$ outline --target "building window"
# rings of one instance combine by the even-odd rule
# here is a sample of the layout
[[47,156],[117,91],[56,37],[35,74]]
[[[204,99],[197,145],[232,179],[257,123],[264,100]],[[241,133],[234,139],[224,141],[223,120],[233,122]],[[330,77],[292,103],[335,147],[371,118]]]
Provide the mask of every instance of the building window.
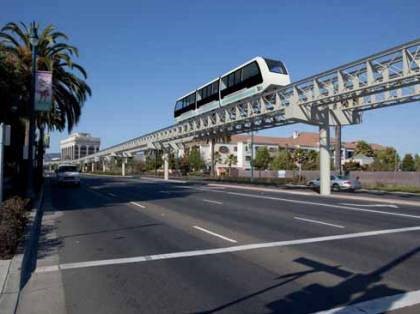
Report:
[[225,154],[229,153],[229,148],[226,146],[220,146],[219,148],[219,152],[223,154]]
[[233,152],[237,152],[237,146],[235,146],[233,150],[235,151]]

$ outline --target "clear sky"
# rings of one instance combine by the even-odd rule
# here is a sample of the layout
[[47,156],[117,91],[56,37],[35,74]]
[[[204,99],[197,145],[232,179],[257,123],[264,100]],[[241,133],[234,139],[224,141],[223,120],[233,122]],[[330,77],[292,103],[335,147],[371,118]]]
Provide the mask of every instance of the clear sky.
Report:
[[[101,0],[15,0],[3,2],[0,17],[0,24],[12,21],[38,21],[43,25],[51,23],[70,36],[70,42],[80,49],[79,63],[85,67],[89,74],[88,82],[94,93],[85,105],[80,123],[74,131],[89,132],[102,138],[102,148],[173,123],[173,107],[175,99],[254,56],[260,55],[283,60],[294,81],[405,42],[420,37],[420,0],[301,1],[177,0],[152,0],[148,1],[134,0],[105,1]],[[362,139],[395,147],[402,153],[420,153],[420,102],[365,113],[362,124],[343,128],[344,140]],[[261,132],[268,135],[289,136],[293,130],[308,131],[318,131],[315,127],[297,124]],[[50,152],[59,152],[59,140],[68,136],[65,132],[52,134]]]

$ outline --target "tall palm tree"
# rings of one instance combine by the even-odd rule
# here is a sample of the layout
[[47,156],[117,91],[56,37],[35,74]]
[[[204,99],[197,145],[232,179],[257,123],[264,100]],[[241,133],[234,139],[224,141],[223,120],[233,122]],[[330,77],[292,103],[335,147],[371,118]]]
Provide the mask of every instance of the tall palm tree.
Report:
[[[36,112],[36,124],[39,130],[40,140],[38,147],[38,164],[42,163],[43,153],[43,135],[45,127],[51,130],[57,130],[62,131],[67,127],[69,133],[78,122],[81,115],[81,110],[84,103],[91,94],[91,90],[86,82],[87,74],[83,67],[73,61],[73,57],[78,57],[78,49],[67,43],[68,39],[67,35],[61,32],[57,31],[53,25],[49,25],[39,32],[39,39],[37,47],[37,70],[51,71],[53,75],[52,85],[53,93],[53,104],[52,109],[48,112]],[[14,56],[18,68],[23,69],[22,79],[26,85],[27,95],[21,95],[22,104],[18,104],[23,108],[28,108],[30,96],[29,94],[31,83],[32,46],[30,42],[30,34],[39,30],[39,24],[34,22],[28,26],[23,23],[18,24],[13,22],[5,25],[0,31],[0,42],[5,48],[7,52]]]

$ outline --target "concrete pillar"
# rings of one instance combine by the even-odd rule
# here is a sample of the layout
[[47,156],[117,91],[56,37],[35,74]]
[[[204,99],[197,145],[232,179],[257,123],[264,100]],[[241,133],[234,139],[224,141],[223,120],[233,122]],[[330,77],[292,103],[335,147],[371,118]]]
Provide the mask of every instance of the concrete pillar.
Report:
[[214,177],[215,175],[215,159],[214,152],[215,144],[215,140],[216,139],[212,138],[210,143],[211,147],[211,176]]
[[106,167],[104,159],[102,162],[102,171],[105,172],[106,171]]
[[94,172],[95,170],[95,162],[92,162],[91,165],[91,172]]
[[126,171],[125,168],[126,162],[125,158],[123,158],[122,163],[122,176],[125,176],[126,175]]
[[169,180],[169,157],[167,153],[164,153],[163,157],[164,163],[164,180]]
[[330,161],[331,157],[330,146],[330,137],[329,132],[328,117],[322,126],[320,124],[319,131],[320,153],[320,195],[331,195],[330,170]]
[[340,176],[342,173],[342,168],[341,159],[342,153],[341,155],[342,144],[341,129],[342,127],[339,123],[335,128],[335,135],[336,139],[335,146],[335,170],[339,172]]
[[78,149],[78,159],[80,159],[81,155],[80,149],[81,151],[81,145],[77,145]]

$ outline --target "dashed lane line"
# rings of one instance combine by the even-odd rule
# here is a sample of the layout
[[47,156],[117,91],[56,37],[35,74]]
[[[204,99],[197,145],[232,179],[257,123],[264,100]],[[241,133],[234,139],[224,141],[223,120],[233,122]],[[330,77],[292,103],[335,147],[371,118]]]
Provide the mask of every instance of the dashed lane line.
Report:
[[416,215],[384,211],[371,209],[362,208],[358,208],[347,206],[335,204],[324,203],[307,201],[292,199],[276,197],[269,196],[263,195],[250,194],[237,192],[230,192],[200,188],[188,187],[183,187],[181,188],[193,189],[210,192],[225,193],[231,195],[241,196],[245,197],[263,199],[275,200],[299,204],[313,205],[326,207],[338,209],[342,209],[354,211],[365,212],[379,214],[395,216],[403,217],[407,218],[420,219],[420,216]]
[[138,207],[143,208],[143,209],[146,208],[145,206],[136,202],[130,202],[130,204],[131,204]]
[[145,262],[168,259],[184,258],[189,257],[220,254],[252,250],[258,249],[289,246],[323,242],[339,240],[351,239],[368,237],[401,233],[420,231],[420,226],[414,226],[416,227],[411,227],[392,229],[388,229],[364,232],[352,233],[337,235],[281,241],[239,245],[222,248],[209,249],[188,251],[168,253],[152,255],[123,258],[113,259],[99,260],[71,263],[66,263],[52,266],[38,267],[34,272],[45,272],[92,267]]
[[383,207],[396,208],[400,208],[397,205],[393,204],[363,204],[345,203],[339,203],[339,204],[347,206],[365,207]]
[[300,217],[294,217],[294,219],[307,222],[320,224],[329,226],[339,228],[344,228],[344,226],[335,224],[327,223],[322,221],[309,219]]
[[197,226],[193,226],[193,228],[204,232],[214,236],[217,237],[218,237],[232,243],[237,243],[237,241],[233,239],[226,237],[217,233],[211,231],[207,229]]
[[223,204],[223,202],[206,199],[203,199],[204,202],[216,204],[221,205]]

